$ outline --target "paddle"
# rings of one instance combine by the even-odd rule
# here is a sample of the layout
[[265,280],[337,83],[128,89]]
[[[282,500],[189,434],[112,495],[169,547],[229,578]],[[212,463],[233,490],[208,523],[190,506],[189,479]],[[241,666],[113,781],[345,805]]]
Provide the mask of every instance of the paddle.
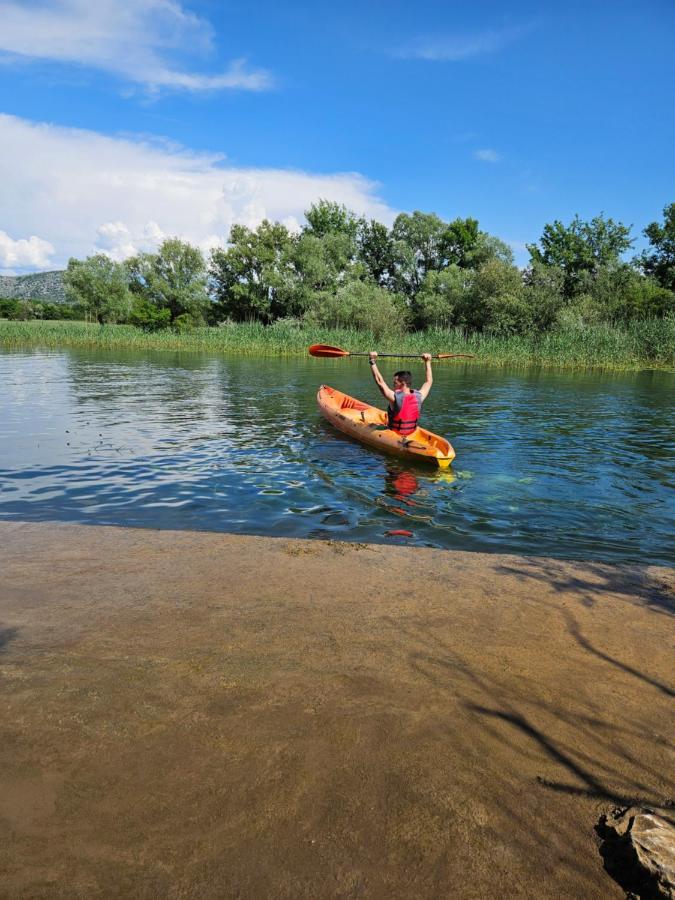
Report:
[[[335,357],[358,356],[368,356],[368,352],[353,352],[328,345],[320,344],[316,344],[309,347],[309,354],[316,357]],[[422,354],[388,353],[378,353],[378,357],[402,358],[419,359]],[[441,353],[432,355],[432,359],[463,358],[475,358],[473,354],[460,354]]]

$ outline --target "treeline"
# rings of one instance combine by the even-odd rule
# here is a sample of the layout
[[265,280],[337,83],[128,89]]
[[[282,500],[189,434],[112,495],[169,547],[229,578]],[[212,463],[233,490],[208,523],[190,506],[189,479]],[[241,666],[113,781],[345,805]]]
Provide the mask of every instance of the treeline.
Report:
[[56,303],[35,299],[0,298],[0,318],[16,321],[26,321],[35,319],[44,320],[82,320],[85,316],[85,309],[79,303]]
[[256,229],[233,225],[226,248],[213,250],[207,260],[198,248],[174,238],[165,241],[156,253],[142,253],[120,264],[101,254],[82,261],[71,259],[63,279],[68,297],[99,322],[126,322],[150,330],[169,328],[180,331],[202,324],[255,321],[267,324],[285,318],[313,325],[366,329],[376,334],[430,328],[458,328],[501,335],[543,332],[570,324],[624,324],[635,320],[659,318],[675,313],[675,202],[664,208],[664,224],[654,222],[644,229],[650,248],[629,262],[622,259],[634,244],[629,228],[601,215],[586,223],[577,216],[568,226],[558,221],[546,225],[538,244],[529,245],[530,261],[523,271],[514,265],[512,251],[503,241],[481,230],[477,220],[470,218],[446,222],[432,213],[399,214],[391,229],[374,220],[366,221],[339,204],[320,200],[306,212],[306,226],[295,234],[279,223],[264,222]]

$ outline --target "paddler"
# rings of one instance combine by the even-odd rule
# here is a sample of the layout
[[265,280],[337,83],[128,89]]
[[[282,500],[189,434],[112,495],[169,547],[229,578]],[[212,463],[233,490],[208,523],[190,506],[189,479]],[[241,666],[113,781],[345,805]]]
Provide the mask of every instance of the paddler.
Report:
[[388,400],[388,422],[389,428],[404,436],[411,434],[417,428],[423,403],[432,387],[433,381],[431,365],[431,354],[427,353],[422,354],[421,358],[425,364],[425,380],[420,389],[413,389],[411,371],[397,371],[393,377],[393,389],[388,386],[377,367],[377,352],[372,350],[369,354],[369,361],[373,377],[381,393]]

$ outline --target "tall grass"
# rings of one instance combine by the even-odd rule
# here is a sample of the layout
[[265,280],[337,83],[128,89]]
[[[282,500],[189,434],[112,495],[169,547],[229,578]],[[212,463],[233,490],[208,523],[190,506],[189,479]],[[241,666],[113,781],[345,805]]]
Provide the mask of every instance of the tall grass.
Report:
[[282,320],[270,326],[253,323],[221,326],[216,328],[198,328],[183,334],[166,331],[148,333],[129,325],[100,326],[81,322],[47,321],[20,322],[0,320],[0,347],[84,348],[189,351],[250,355],[284,355],[305,354],[311,343],[333,344],[354,351],[376,349],[382,352],[439,352],[474,353],[478,363],[498,365],[543,365],[570,368],[596,368],[634,370],[644,368],[675,369],[675,318],[663,320],[645,320],[622,327],[605,325],[587,326],[570,326],[538,335],[499,336],[437,329],[398,336],[377,337],[367,332],[302,326],[293,321]]

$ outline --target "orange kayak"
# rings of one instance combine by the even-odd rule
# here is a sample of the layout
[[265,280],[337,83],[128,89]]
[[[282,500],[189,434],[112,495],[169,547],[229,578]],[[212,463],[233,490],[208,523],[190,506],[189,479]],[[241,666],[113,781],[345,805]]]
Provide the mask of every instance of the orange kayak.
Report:
[[403,436],[387,427],[387,415],[385,411],[369,405],[326,385],[322,385],[319,389],[317,399],[320,412],[331,424],[344,433],[370,446],[411,459],[429,462],[442,468],[448,467],[456,455],[453,448],[447,440],[431,432],[419,427],[411,434]]

